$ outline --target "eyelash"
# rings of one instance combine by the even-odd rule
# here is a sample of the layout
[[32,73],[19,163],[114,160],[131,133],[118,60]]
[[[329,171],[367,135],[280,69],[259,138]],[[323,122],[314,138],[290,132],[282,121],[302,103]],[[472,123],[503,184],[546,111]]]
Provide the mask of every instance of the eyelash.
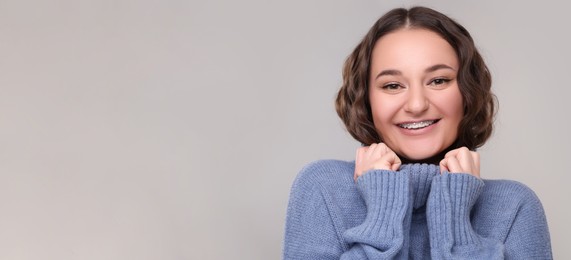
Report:
[[[433,79],[429,84],[430,85],[434,85],[436,86],[445,84],[451,81],[450,79],[446,78],[435,78],[437,79]],[[438,81],[441,83],[436,83]]]
[[385,90],[395,90],[402,87],[400,84],[396,83],[390,83],[383,85],[381,88]]
[[[443,85],[451,81],[451,79],[445,78],[435,78],[429,82],[429,85],[438,86]],[[394,91],[404,87],[401,84],[397,83],[389,83],[382,86],[381,87],[383,90]]]

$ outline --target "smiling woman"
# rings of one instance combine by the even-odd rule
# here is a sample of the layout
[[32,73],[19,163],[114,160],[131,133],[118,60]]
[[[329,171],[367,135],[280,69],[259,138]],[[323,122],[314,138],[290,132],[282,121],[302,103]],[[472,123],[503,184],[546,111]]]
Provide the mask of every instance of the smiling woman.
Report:
[[542,205],[533,192],[522,184],[512,181],[484,180],[480,179],[480,158],[475,149],[484,144],[491,134],[494,111],[494,97],[491,91],[491,77],[467,30],[445,15],[424,7],[394,9],[378,20],[347,60],[344,70],[344,81],[336,101],[337,111],[352,136],[364,145],[357,150],[354,162],[332,161],[318,161],[304,168],[293,184],[288,208],[284,249],[284,259],[552,259],[549,233]]
[[453,48],[442,37],[431,31],[423,29],[401,29],[386,35],[377,41],[373,50],[371,59],[369,98],[374,126],[379,134],[382,141],[401,157],[410,160],[421,160],[437,154],[452,145],[456,139],[458,127],[463,117],[462,96],[457,83],[458,59]]

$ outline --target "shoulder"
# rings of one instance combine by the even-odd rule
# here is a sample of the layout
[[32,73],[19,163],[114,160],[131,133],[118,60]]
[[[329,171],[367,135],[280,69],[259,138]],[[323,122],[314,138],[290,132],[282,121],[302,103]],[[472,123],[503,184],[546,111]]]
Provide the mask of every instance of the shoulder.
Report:
[[517,181],[509,180],[484,180],[485,185],[482,195],[486,196],[491,196],[497,198],[501,198],[505,200],[510,200],[522,202],[533,202],[535,201],[540,202],[537,196],[533,190],[524,184]]
[[474,207],[475,211],[475,215],[486,219],[490,216],[494,216],[494,222],[499,225],[505,225],[507,229],[517,217],[523,217],[530,214],[539,216],[540,217],[544,215],[543,207],[538,197],[532,189],[525,185],[519,182],[510,180],[484,180],[485,185],[483,191]]
[[344,204],[349,202],[355,204],[359,201],[359,197],[353,177],[354,167],[354,163],[345,161],[333,160],[319,160],[308,164],[299,172],[291,188],[290,199],[300,197],[300,203],[308,203],[308,201],[324,201],[331,206],[336,205],[342,202]]
[[337,160],[319,160],[310,163],[303,167],[297,176],[294,182],[294,188],[297,186],[303,186],[315,184],[334,183],[345,180],[352,180],[354,169],[354,163],[345,161]]
[[301,172],[303,174],[307,174],[311,172],[329,172],[352,171],[354,168],[354,162],[345,161],[337,160],[318,160],[310,163],[304,166]]
[[[485,185],[482,193],[474,207],[473,216],[472,220],[474,229],[483,236],[497,239],[501,241],[506,241],[506,248],[510,255],[518,255],[517,251],[521,251],[518,245],[528,245],[528,249],[532,249],[538,252],[544,248],[543,255],[550,255],[549,239],[549,235],[545,213],[542,205],[538,197],[533,190],[520,182],[508,180],[484,180]],[[522,257],[514,257],[519,259]]]

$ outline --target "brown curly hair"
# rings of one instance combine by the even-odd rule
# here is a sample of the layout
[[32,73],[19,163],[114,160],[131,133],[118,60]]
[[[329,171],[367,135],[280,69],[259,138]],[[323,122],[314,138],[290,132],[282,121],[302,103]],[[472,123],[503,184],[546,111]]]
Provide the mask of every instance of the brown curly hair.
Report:
[[383,16],[375,23],[345,62],[343,70],[343,84],[336,99],[336,110],[351,135],[365,146],[383,141],[377,131],[373,122],[369,98],[368,97],[371,56],[373,48],[378,39],[391,32],[405,28],[416,28],[429,30],[438,34],[448,42],[456,52],[459,60],[458,82],[463,101],[464,116],[459,125],[457,141],[450,148],[456,148],[464,146],[472,150],[483,145],[490,136],[493,128],[493,119],[495,115],[496,98],[491,91],[491,75],[483,59],[476,49],[473,39],[465,28],[447,16],[429,8],[423,7],[414,7],[410,9],[399,8],[391,10]]

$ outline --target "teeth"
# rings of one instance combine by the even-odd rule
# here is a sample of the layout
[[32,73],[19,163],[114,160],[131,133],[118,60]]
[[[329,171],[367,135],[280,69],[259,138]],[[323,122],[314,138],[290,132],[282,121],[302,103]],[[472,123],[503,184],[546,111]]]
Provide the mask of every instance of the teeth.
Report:
[[435,123],[436,120],[428,120],[426,121],[417,122],[411,123],[399,124],[400,127],[407,129],[418,129],[426,127],[434,123]]

